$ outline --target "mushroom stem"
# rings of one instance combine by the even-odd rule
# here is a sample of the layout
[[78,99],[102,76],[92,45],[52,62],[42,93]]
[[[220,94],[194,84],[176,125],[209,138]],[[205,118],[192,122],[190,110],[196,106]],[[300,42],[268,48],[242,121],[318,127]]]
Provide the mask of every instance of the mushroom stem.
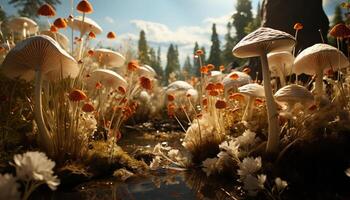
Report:
[[321,98],[323,94],[323,70],[320,68],[316,70],[316,77],[315,84],[316,100],[322,99]]
[[[35,101],[34,114],[39,131],[40,138],[41,142],[46,150],[49,151],[50,147],[49,148],[49,143],[50,139],[49,138],[49,134],[47,129],[45,123],[42,110],[42,75],[40,70],[37,70],[35,73]],[[52,152],[48,152],[49,154]]]
[[253,108],[254,106],[254,102],[256,98],[251,96],[248,96],[248,103],[245,110],[244,115],[243,113],[242,121],[247,121],[251,120]]
[[279,140],[280,128],[278,122],[278,116],[276,104],[273,97],[273,94],[270,82],[270,76],[268,62],[267,58],[266,53],[262,53],[260,57],[262,66],[263,79],[266,101],[268,121],[268,138],[266,150],[267,153],[276,153],[278,149],[279,145]]
[[286,85],[285,74],[282,70],[281,68],[279,71],[279,76],[281,87],[284,87]]

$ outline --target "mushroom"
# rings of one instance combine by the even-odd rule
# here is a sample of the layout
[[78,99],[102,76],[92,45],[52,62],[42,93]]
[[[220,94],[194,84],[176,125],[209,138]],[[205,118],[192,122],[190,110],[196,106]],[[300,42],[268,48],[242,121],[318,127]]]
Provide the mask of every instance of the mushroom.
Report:
[[247,84],[238,88],[239,93],[240,93],[248,97],[248,102],[244,113],[242,119],[242,121],[247,121],[251,120],[252,116],[252,112],[254,107],[254,103],[256,98],[264,98],[265,96],[265,94],[264,87],[258,84],[254,83],[249,83],[251,84]]
[[50,31],[41,31],[40,34],[42,35],[46,35],[54,39],[66,50],[70,49],[69,48],[69,39],[63,34],[59,32],[54,33]]
[[287,112],[291,112],[296,104],[299,103],[306,107],[310,105],[314,102],[314,98],[311,92],[304,87],[295,84],[291,84],[284,87],[283,87],[276,92],[274,96],[276,100],[276,101],[281,102],[287,103],[288,105]]
[[220,71],[212,70],[214,71],[210,71],[209,80],[209,82],[215,82],[213,83],[220,82],[223,76],[223,73]]
[[186,91],[186,92],[190,89],[194,89],[193,86],[188,83],[184,81],[175,81],[168,85],[168,87],[166,89],[166,93],[168,94],[181,91]]
[[281,84],[281,85],[283,88],[286,84],[285,77],[291,74],[292,74],[292,68],[294,60],[294,56],[289,52],[288,51],[285,51],[281,52],[269,53],[267,56],[268,60],[269,68],[271,72],[271,77],[279,77]]
[[8,21],[7,26],[12,32],[21,33],[23,38],[22,39],[26,38],[27,36],[35,33],[38,31],[38,26],[36,22],[29,18],[25,17],[15,17]]
[[323,74],[330,69],[336,69],[337,66],[339,69],[344,68],[349,66],[349,62],[346,56],[340,51],[336,48],[330,45],[321,43],[323,44],[316,44],[303,50],[295,59],[294,64],[294,70],[297,75],[304,73],[310,75],[316,75],[315,86],[316,100],[320,100],[324,93],[323,88]]
[[151,67],[147,65],[144,65],[140,67],[137,72],[141,78],[141,76],[144,76],[152,79],[156,77],[157,74],[156,74],[155,70]]
[[95,49],[94,52],[93,56],[98,63],[104,68],[109,67],[121,67],[125,62],[125,57],[119,53],[108,49]]
[[233,90],[233,92],[237,92],[237,88],[244,85],[251,83],[252,80],[250,76],[244,72],[234,71],[226,75],[222,81],[222,82],[224,86],[225,95],[226,97],[229,91]]
[[84,18],[84,22],[82,16],[79,16],[72,19],[73,20],[68,20],[68,26],[75,30],[77,30],[83,35],[89,32],[93,32],[95,34],[101,34],[103,30],[102,29],[95,21],[87,17]]
[[79,69],[76,61],[64,50],[60,46],[55,40],[48,36],[41,35],[28,38],[18,43],[7,55],[2,65],[3,73],[10,78],[23,78],[28,81],[35,78],[35,106],[34,113],[40,134],[43,140],[46,149],[51,154],[52,148],[49,144],[51,136],[46,127],[42,110],[42,82],[44,77],[48,78],[47,75],[50,74],[60,78],[59,74],[61,74],[63,78],[69,76],[74,78],[78,75]]
[[90,88],[96,86],[96,83],[100,83],[105,87],[112,88],[116,88],[119,86],[126,88],[127,86],[127,81],[121,76],[115,72],[111,70],[107,69],[96,69],[91,73],[89,78],[88,79],[88,84],[87,84]]
[[274,100],[271,86],[270,81],[270,75],[268,62],[267,58],[267,54],[273,52],[288,51],[292,50],[296,42],[293,36],[287,33],[277,30],[265,27],[261,27],[244,37],[232,50],[234,56],[242,58],[255,57],[259,56],[261,60],[265,94],[267,106],[268,126],[268,139],[267,143],[266,152],[272,154],[276,153],[279,147],[279,140],[280,128],[278,122],[278,118],[277,108]]

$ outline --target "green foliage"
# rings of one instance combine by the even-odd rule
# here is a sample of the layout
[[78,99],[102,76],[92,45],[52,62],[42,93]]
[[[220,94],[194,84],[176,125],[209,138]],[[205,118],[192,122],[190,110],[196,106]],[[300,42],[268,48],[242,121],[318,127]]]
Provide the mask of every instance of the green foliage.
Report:
[[188,56],[186,57],[182,70],[183,68],[183,73],[185,77],[184,78],[186,79],[194,75],[193,72],[194,72],[190,57],[191,56],[186,55]]
[[211,39],[212,43],[210,51],[210,54],[207,63],[213,64],[214,66],[218,66],[222,64],[221,56],[220,41],[218,35],[216,31],[216,24],[214,23],[212,27],[212,34]]
[[37,12],[38,8],[45,3],[47,3],[53,6],[57,4],[59,4],[62,2],[59,0],[10,0],[9,3],[18,9],[18,14],[21,16],[23,16],[31,18],[36,18],[38,17]]
[[245,33],[248,34],[254,31],[261,26],[261,8],[260,3],[259,1],[257,8],[257,12],[256,12],[257,14],[254,19],[250,22],[248,24],[245,28]]
[[333,26],[339,23],[344,23],[342,10],[340,5],[339,5],[335,7],[333,20],[332,21],[332,26]]
[[232,54],[232,50],[234,46],[234,38],[232,36],[232,25],[229,21],[227,24],[227,32],[225,36],[225,38],[226,42],[224,46],[224,50],[222,52],[222,59],[224,66],[225,66],[232,62],[234,58]]
[[158,48],[157,55],[154,49],[152,48],[150,48],[149,53],[150,59],[150,63],[149,63],[151,67],[155,70],[158,76],[161,77],[163,76],[163,70],[161,66],[160,55],[160,48]]
[[180,68],[180,66],[178,56],[178,48],[172,44],[171,43],[168,49],[167,56],[167,62],[165,72],[165,81],[167,85],[168,83],[168,79],[170,74],[174,72],[176,73],[179,72]]
[[252,22],[253,19],[251,10],[252,8],[251,1],[249,0],[238,0],[237,2],[236,9],[236,13],[232,16],[233,20],[233,26],[235,27],[236,31],[236,41],[240,41],[246,34],[245,29],[250,22]]
[[150,58],[148,52],[148,45],[146,39],[145,33],[142,29],[140,32],[140,35],[138,43],[138,59],[141,64],[150,64]]

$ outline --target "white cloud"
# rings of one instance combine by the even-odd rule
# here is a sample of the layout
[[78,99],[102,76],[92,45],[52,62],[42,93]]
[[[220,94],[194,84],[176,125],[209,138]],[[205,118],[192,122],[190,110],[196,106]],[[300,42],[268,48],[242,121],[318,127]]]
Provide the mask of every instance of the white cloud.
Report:
[[107,15],[104,19],[107,23],[112,24],[116,23],[114,22],[116,21],[112,18],[108,16]]

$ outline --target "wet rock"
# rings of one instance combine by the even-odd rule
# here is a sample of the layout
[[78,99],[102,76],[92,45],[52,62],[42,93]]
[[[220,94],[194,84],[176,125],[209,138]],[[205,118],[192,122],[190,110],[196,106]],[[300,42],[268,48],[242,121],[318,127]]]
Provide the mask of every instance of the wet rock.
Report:
[[92,174],[87,171],[85,166],[82,164],[68,164],[64,166],[57,170],[58,177],[60,178],[61,183],[60,188],[69,189],[71,189],[78,185],[91,179],[92,178]]

